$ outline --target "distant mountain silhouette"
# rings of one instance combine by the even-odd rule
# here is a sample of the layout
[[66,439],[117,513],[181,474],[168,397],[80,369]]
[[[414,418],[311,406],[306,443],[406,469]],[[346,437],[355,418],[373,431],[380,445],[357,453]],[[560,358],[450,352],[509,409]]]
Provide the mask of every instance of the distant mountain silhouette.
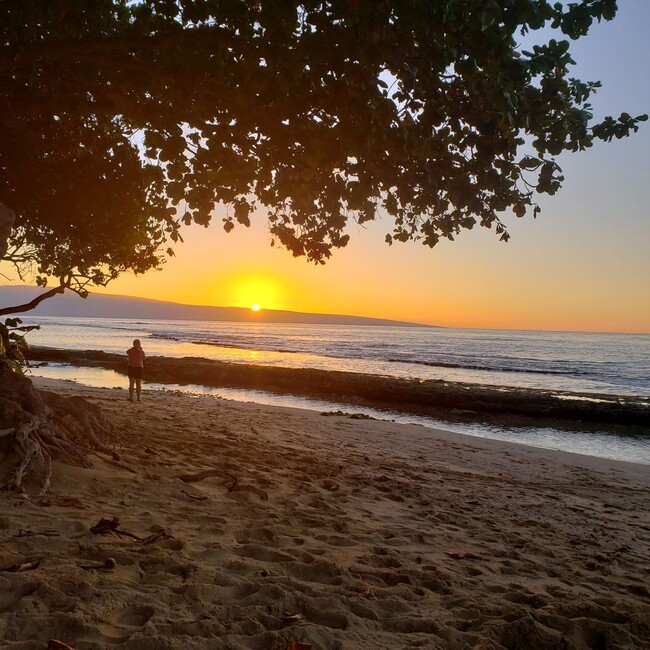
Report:
[[[85,300],[74,294],[69,292],[45,300],[36,308],[24,314],[15,314],[19,317],[30,316],[142,319],[189,320],[321,324],[398,326],[423,327],[423,325],[409,322],[344,315],[322,314],[262,309],[258,313],[246,308],[201,306],[124,296],[92,294]],[[42,292],[40,288],[21,286],[0,286],[0,308],[19,305],[30,301]]]

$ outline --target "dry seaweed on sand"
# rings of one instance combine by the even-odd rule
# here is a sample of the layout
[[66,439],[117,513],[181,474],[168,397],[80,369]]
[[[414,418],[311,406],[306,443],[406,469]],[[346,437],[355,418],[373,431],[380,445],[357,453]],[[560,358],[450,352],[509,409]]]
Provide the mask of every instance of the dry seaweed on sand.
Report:
[[90,528],[90,532],[94,534],[100,534],[104,535],[109,534],[115,534],[120,537],[128,537],[138,541],[142,541],[142,538],[132,533],[119,529],[119,517],[114,517],[110,519],[102,518],[94,525]]

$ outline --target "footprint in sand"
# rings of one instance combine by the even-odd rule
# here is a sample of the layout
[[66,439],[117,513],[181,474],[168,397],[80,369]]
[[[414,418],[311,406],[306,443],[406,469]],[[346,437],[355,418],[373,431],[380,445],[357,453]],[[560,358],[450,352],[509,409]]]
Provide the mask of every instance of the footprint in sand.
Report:
[[261,527],[257,528],[246,528],[238,532],[236,535],[237,542],[241,544],[248,544],[252,542],[259,542],[269,544],[278,545],[278,537],[275,531],[270,527]]
[[271,548],[256,544],[246,544],[233,550],[234,554],[246,558],[251,558],[255,560],[260,560],[264,562],[273,562],[277,563],[282,562],[289,562],[294,559],[292,555],[275,550]]
[[67,517],[65,518],[61,518],[57,523],[57,528],[60,533],[71,534],[78,533],[82,532],[86,530],[86,525],[82,521]]
[[143,629],[144,626],[152,616],[154,612],[153,608],[146,606],[135,606],[137,607],[127,608],[111,616],[108,621],[98,625],[98,629],[101,635],[114,642],[122,641],[127,639],[135,633]]
[[39,584],[37,581],[31,582],[32,581],[21,584],[16,581],[11,581],[8,579],[2,581],[2,588],[0,591],[0,612],[12,611],[13,609],[23,597],[29,596],[39,589]]

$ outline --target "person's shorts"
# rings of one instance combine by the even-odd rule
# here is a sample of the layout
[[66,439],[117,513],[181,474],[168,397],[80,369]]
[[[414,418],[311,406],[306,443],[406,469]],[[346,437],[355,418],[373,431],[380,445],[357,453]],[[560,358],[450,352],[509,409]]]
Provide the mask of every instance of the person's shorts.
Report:
[[134,367],[128,366],[127,370],[129,379],[130,378],[137,379],[142,379],[143,373],[143,368],[141,367]]

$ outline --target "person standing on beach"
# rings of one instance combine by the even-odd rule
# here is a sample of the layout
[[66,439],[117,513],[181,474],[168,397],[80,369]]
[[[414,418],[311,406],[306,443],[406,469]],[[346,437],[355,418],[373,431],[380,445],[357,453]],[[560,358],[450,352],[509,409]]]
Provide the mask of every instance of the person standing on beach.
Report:
[[145,355],[139,339],[133,340],[133,347],[127,351],[128,362],[127,363],[127,372],[129,379],[129,400],[133,402],[134,389],[135,387],[138,402],[141,398],[141,380],[143,375],[143,371]]

